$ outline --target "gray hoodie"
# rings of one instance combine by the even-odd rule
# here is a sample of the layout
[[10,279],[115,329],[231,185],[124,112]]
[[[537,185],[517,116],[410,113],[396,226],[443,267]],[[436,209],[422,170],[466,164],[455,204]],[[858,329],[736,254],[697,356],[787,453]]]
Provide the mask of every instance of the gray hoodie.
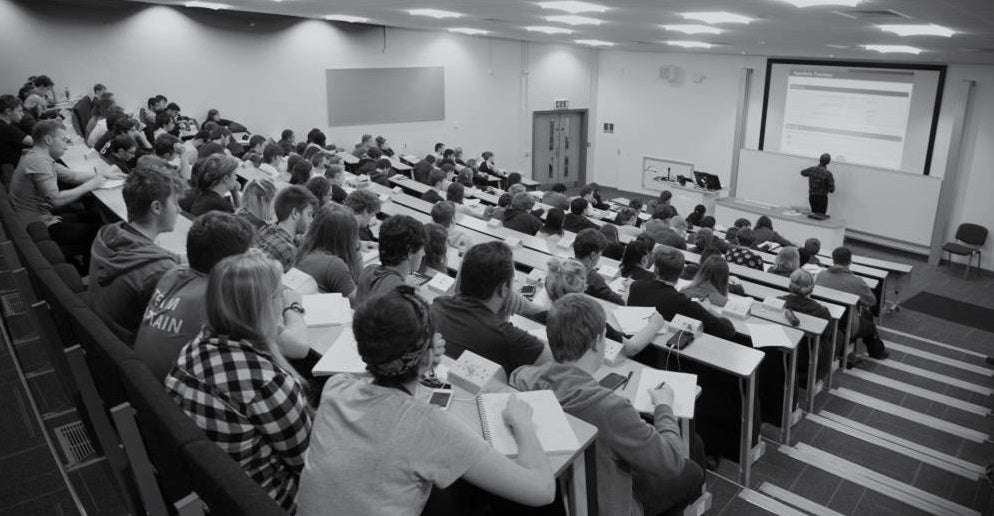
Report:
[[664,490],[668,481],[677,477],[683,469],[688,452],[680,436],[679,427],[670,407],[664,405],[656,406],[654,416],[655,428],[644,421],[629,400],[599,385],[590,374],[573,365],[550,363],[538,366],[523,366],[515,370],[510,377],[510,384],[522,391],[550,389],[555,393],[564,411],[597,427],[596,459],[599,513],[614,516],[656,514],[652,509],[654,494]]
[[102,226],[92,246],[89,273],[89,302],[93,310],[105,323],[112,332],[128,345],[132,346],[145,309],[157,283],[164,273],[181,262],[178,256],[160,247],[134,227],[125,221]]

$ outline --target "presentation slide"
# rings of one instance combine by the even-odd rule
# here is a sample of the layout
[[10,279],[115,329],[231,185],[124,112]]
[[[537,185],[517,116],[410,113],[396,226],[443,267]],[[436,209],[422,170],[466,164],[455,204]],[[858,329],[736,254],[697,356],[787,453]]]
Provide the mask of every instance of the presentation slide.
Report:
[[921,174],[928,172],[935,123],[938,112],[936,102],[941,87],[942,67],[912,68],[876,68],[864,66],[840,66],[817,62],[778,62],[771,60],[767,81],[762,149],[814,159],[825,151],[832,154],[834,161]]

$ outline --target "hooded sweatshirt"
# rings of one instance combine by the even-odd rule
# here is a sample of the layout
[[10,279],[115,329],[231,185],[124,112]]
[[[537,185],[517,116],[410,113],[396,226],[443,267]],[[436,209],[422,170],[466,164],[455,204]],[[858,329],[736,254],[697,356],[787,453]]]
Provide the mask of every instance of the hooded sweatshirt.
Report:
[[666,489],[667,482],[677,477],[683,470],[687,451],[679,432],[679,427],[670,407],[663,405],[656,406],[654,416],[655,428],[644,421],[629,400],[600,385],[589,373],[573,365],[556,363],[549,363],[538,366],[523,366],[514,371],[509,380],[511,385],[520,390],[534,390],[551,389],[559,400],[564,411],[597,427],[596,465],[598,478],[598,495],[599,513],[609,515],[641,515],[645,513],[643,507],[651,504],[652,494]]
[[357,284],[357,292],[355,302],[353,306],[357,306],[368,299],[380,295],[387,293],[393,290],[398,286],[405,284],[405,279],[399,272],[386,266],[373,264],[366,267],[360,274]]
[[158,246],[128,222],[119,222],[106,225],[100,229],[92,246],[89,274],[89,302],[94,311],[120,339],[130,346],[132,346],[145,309],[161,276],[167,271],[181,262],[178,256]]

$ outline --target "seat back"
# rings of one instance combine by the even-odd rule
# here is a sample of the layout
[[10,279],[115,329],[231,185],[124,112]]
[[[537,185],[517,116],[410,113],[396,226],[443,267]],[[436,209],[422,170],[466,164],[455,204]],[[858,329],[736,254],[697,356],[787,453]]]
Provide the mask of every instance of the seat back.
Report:
[[[188,474],[192,483],[197,486],[197,493],[210,509],[211,516],[285,516],[287,513],[241,469],[242,468],[214,443],[206,440],[198,440],[183,447],[181,451],[188,468]],[[335,508],[329,507],[329,512],[333,512]]]
[[988,230],[983,226],[972,223],[962,223],[958,228],[955,237],[958,240],[970,245],[979,247],[985,245],[988,234]]

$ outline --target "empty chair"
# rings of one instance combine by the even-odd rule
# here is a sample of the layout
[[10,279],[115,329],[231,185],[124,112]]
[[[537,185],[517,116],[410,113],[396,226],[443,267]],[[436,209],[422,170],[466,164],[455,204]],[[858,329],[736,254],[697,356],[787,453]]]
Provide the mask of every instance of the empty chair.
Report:
[[981,248],[985,245],[988,234],[988,229],[980,225],[971,223],[961,223],[958,228],[955,235],[955,241],[945,243],[942,248],[944,253],[949,253],[949,261],[952,262],[952,255],[967,256],[968,260],[964,272],[964,279],[968,274],[973,256],[977,256],[977,267],[979,272],[981,261]]

